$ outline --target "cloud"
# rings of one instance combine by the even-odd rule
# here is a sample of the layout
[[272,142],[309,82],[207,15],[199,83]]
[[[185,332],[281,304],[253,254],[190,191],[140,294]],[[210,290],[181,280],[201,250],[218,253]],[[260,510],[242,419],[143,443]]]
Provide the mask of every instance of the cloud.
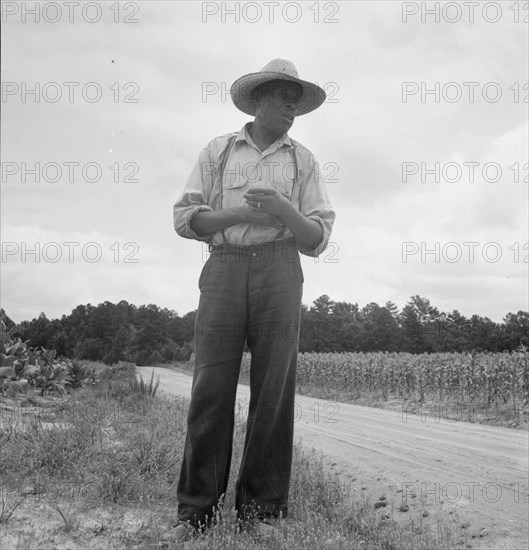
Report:
[[[278,12],[275,23],[222,20],[220,13],[202,22],[203,3],[142,2],[137,24],[115,24],[106,3],[102,23],[21,24],[12,20],[3,26],[3,81],[59,83],[67,99],[64,82],[80,82],[73,104],[66,99],[55,103],[15,95],[2,104],[2,162],[21,164],[79,162],[80,168],[73,181],[20,180],[20,172],[2,182],[2,239],[6,242],[99,242],[106,256],[98,262],[22,262],[12,257],[2,264],[2,304],[18,321],[45,312],[50,316],[67,313],[79,303],[126,299],[136,304],[152,302],[184,313],[198,306],[197,279],[204,261],[202,244],[178,238],[172,227],[172,208],[202,147],[216,136],[239,129],[250,118],[235,109],[227,92],[236,77],[258,70],[275,56],[293,60],[302,77],[328,87],[329,99],[319,110],[297,119],[290,135],[311,149],[328,176],[339,180],[326,184],[338,214],[332,240],[340,249],[325,252],[318,262],[304,257],[306,304],[321,295],[362,304],[392,300],[402,306],[411,295],[421,293],[442,309],[458,308],[466,314],[479,313],[498,320],[508,311],[527,308],[526,263],[513,261],[517,242],[522,255],[527,236],[527,184],[514,182],[513,163],[519,163],[521,177],[527,158],[527,128],[523,86],[527,79],[526,28],[510,23],[508,9],[496,25],[477,18],[475,23],[423,23],[416,17],[403,24],[401,3],[338,3],[337,23],[322,22],[333,15],[325,4],[302,3],[301,21],[291,24]],[[484,244],[497,241],[503,253],[501,261],[421,261],[420,252],[402,262],[402,242],[440,243],[442,253],[445,243],[468,241]],[[402,182],[403,162],[445,167],[451,163],[480,162],[474,183],[464,173],[457,182],[420,181],[421,173]],[[477,82],[476,101],[447,102],[441,91],[447,83]],[[140,263],[114,262],[110,245],[138,242]],[[99,83],[104,97],[93,104],[82,97],[82,86],[91,82]],[[501,165],[502,177],[496,184],[485,180],[480,169],[489,162]],[[497,82],[504,94],[496,104],[482,99],[486,82]],[[81,167],[90,162],[97,163],[103,172],[99,182],[85,181]],[[421,101],[421,86],[430,89],[438,81],[442,101]],[[415,82],[420,90],[403,101],[402,82]],[[136,83],[138,103],[124,103],[130,82]],[[136,164],[138,182],[126,182],[126,163]],[[204,84],[211,83],[216,93],[204,95]],[[516,82],[522,95],[515,102]]]

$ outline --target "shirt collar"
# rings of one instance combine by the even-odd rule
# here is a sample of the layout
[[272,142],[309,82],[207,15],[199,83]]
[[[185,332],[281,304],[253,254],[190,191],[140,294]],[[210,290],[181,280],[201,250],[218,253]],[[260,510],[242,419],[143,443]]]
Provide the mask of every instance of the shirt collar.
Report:
[[[248,130],[252,122],[247,122],[239,132],[236,139],[236,143],[240,141],[246,141],[250,145],[258,149],[252,139]],[[272,149],[274,151],[285,145],[292,148],[292,144],[288,133],[285,133],[278,137],[274,143],[270,145],[268,149]]]

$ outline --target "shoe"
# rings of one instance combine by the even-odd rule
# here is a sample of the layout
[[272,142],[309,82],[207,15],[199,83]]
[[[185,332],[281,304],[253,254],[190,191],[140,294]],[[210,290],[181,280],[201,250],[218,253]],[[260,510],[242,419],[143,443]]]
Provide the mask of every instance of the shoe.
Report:
[[262,539],[271,539],[280,535],[280,530],[273,525],[275,519],[267,518],[256,518],[254,517],[242,523],[240,531],[250,533]]
[[188,522],[178,521],[171,529],[162,535],[159,548],[169,548],[171,544],[180,544],[192,539],[198,535],[198,530]]
[[273,525],[268,521],[264,519],[261,519],[255,522],[254,528],[254,532],[261,538],[267,539],[277,537],[280,533],[279,529]]

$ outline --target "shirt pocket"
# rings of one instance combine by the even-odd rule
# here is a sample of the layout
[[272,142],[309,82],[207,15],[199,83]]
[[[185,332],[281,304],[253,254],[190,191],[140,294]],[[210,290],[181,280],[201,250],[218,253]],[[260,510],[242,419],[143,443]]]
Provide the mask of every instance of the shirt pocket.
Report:
[[221,208],[224,209],[236,207],[243,205],[245,203],[243,195],[247,191],[248,187],[247,179],[238,171],[226,171],[222,180],[222,203]]
[[247,184],[247,180],[242,173],[238,170],[226,170],[222,179],[222,186],[223,190],[239,189]]
[[280,173],[276,175],[272,178],[271,185],[273,187],[278,191],[290,201],[292,200],[292,196],[294,188],[294,179],[289,177],[288,171],[285,171],[284,175]]

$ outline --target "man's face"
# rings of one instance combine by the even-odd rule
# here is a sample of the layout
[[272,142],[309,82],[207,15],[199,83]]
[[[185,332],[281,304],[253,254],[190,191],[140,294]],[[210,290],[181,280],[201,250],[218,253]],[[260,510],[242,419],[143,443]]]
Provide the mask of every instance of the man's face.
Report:
[[301,96],[301,89],[299,85],[293,82],[283,81],[267,83],[260,88],[256,102],[256,112],[255,117],[262,126],[274,133],[281,134],[286,133],[291,127],[294,121],[297,110],[297,105]]

